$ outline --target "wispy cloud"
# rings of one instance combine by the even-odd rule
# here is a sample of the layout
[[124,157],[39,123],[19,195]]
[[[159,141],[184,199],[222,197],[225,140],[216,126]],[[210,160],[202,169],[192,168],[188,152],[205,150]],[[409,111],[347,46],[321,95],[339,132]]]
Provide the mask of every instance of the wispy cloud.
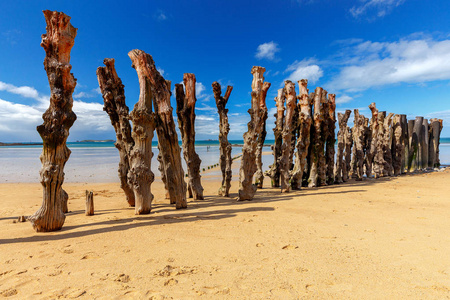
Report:
[[315,59],[305,59],[301,61],[296,61],[290,65],[286,68],[285,73],[290,73],[288,77],[284,80],[290,80],[294,82],[294,83],[301,79],[308,79],[309,82],[315,84],[323,75],[323,71]]
[[168,17],[166,13],[162,10],[158,9],[154,15],[154,18],[158,21],[164,21],[168,19]]
[[423,83],[438,80],[450,80],[450,40],[417,39],[415,40],[400,40],[396,42],[386,42],[382,43],[367,41],[356,44],[348,49],[348,55],[342,63],[344,64],[337,76],[332,79],[328,88],[335,90],[345,90],[349,92],[359,91],[375,87],[403,83]]
[[256,59],[265,59],[272,60],[272,61],[276,60],[275,54],[280,51],[280,48],[279,48],[277,43],[276,43],[272,41],[271,42],[265,43],[262,44],[257,47],[257,51],[255,55]]
[[355,18],[360,18],[364,16],[368,18],[369,20],[373,20],[377,18],[383,17],[388,14],[396,7],[397,7],[405,2],[405,0],[362,0],[360,5],[353,6],[350,10],[351,15]]

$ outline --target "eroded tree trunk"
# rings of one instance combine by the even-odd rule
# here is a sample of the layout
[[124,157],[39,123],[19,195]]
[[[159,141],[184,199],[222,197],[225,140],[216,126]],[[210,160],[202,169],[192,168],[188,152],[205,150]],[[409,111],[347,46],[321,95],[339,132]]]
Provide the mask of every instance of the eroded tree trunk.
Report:
[[393,121],[393,144],[392,142],[393,147],[392,151],[393,155],[393,166],[394,176],[397,176],[401,174],[404,159],[404,155],[403,134],[401,115],[395,115]]
[[394,115],[393,113],[389,113],[385,118],[383,126],[384,126],[384,137],[383,144],[384,158],[384,162],[383,175],[386,176],[392,176],[393,174],[393,170],[392,147],[392,138],[393,134],[392,123],[392,119]]
[[422,167],[424,168],[428,168],[429,166],[428,161],[429,163],[429,128],[428,119],[424,119],[423,121],[422,134],[422,154],[423,152],[422,161]]
[[327,95],[328,92],[326,90],[322,90],[321,107],[322,120],[321,127],[321,134],[319,138],[320,144],[318,154],[319,159],[318,166],[318,177],[317,186],[327,186],[327,180],[326,175],[327,169],[325,153],[325,144],[328,138],[329,132],[329,127],[328,129],[329,124],[328,117],[329,105]]
[[170,87],[170,81],[166,81],[157,70],[154,62],[151,56],[140,50],[132,50],[128,55],[146,67],[142,69],[149,84],[154,108],[159,149],[161,154],[162,167],[166,180],[166,184],[170,198],[170,202],[176,204],[176,209],[187,208],[186,193],[186,184],[184,180],[184,173],[181,162],[180,148],[178,142],[178,136],[175,129],[175,124],[172,113],[173,110],[170,104],[170,98],[171,94]]
[[366,170],[366,175],[369,179],[372,175],[372,170],[376,169],[375,164],[374,158],[376,154],[378,141],[378,132],[379,128],[378,119],[378,110],[374,102],[369,105],[369,109],[371,110],[372,116],[370,123],[370,147],[367,148],[365,160]]
[[196,104],[195,87],[196,79],[194,74],[190,73],[185,73],[183,77],[184,84],[186,91],[185,95],[182,84],[175,84],[176,90],[177,112],[179,128],[182,138],[183,155],[186,162],[189,180],[188,185],[189,194],[196,200],[203,200],[203,188],[201,184],[200,167],[201,161],[195,150],[195,102]]
[[351,169],[351,160],[353,141],[353,137],[351,128],[348,125],[346,128],[344,141],[345,141],[344,161],[343,165],[342,174],[342,178],[344,182],[347,182],[349,178],[349,174]]
[[294,190],[300,190],[302,186],[303,175],[306,167],[308,151],[310,143],[310,133],[312,120],[311,115],[311,106],[310,99],[308,95],[308,91],[307,86],[308,81],[305,79],[303,79],[298,81],[300,93],[298,97],[299,101],[298,103],[299,111],[299,134],[296,145],[297,150],[295,158],[295,162],[293,170],[291,176],[291,188]]
[[66,143],[70,128],[76,120],[76,116],[72,109],[73,102],[72,95],[76,84],[76,80],[70,70],[70,51],[73,46],[77,30],[70,23],[70,17],[63,13],[46,10],[44,14],[46,21],[46,34],[42,35],[41,45],[45,51],[44,67],[47,73],[51,94],[49,107],[42,116],[44,123],[36,128],[43,141],[43,151],[40,157],[42,164],[40,172],[40,180],[43,187],[43,201],[40,209],[28,218],[36,232],[54,231],[61,229],[65,221],[62,185],[64,181],[64,167],[70,155],[71,151],[67,148]]
[[317,87],[314,93],[314,104],[313,127],[314,125],[313,131],[311,135],[312,143],[311,155],[310,160],[310,172],[308,182],[308,187],[316,187],[318,182],[318,172],[320,156],[321,154],[323,157],[323,145],[321,136],[321,132],[323,119],[322,106],[321,102],[322,98],[322,93],[323,89],[321,87]]
[[115,69],[114,63],[114,59],[105,58],[104,61],[105,67],[98,67],[96,72],[99,85],[104,101],[104,105],[103,110],[106,111],[109,116],[116,134],[116,140],[115,145],[119,152],[119,164],[118,173],[120,181],[120,186],[125,193],[127,202],[131,206],[135,206],[135,198],[133,188],[128,181],[128,174],[130,167],[130,152],[134,145],[134,141],[131,134],[131,128],[129,120],[129,109],[125,102],[124,86]]
[[132,66],[136,71],[139,79],[140,91],[139,99],[130,115],[130,118],[133,124],[132,137],[135,142],[134,146],[130,152],[130,168],[128,176],[129,183],[132,185],[135,197],[135,214],[148,214],[151,210],[151,203],[153,199],[153,195],[151,192],[151,185],[154,180],[154,175],[151,169],[151,161],[153,156],[152,147],[152,140],[155,128],[155,115],[152,110],[152,99],[156,91],[149,77],[149,68],[152,62],[151,56],[140,50],[131,50],[128,54],[132,62]]
[[335,135],[336,121],[335,108],[336,110],[335,94],[328,94],[328,111],[324,113],[328,114],[327,118],[328,124],[328,133],[326,141],[326,168],[327,166],[326,173],[326,181],[328,185],[334,184],[334,176],[335,154],[335,146],[336,140]]
[[262,162],[262,155],[265,138],[267,134],[266,127],[266,122],[268,115],[268,111],[266,106],[264,106],[260,111],[262,122],[262,127],[261,132],[257,139],[256,158],[256,162],[257,168],[254,178],[255,176],[255,184],[257,188],[261,188],[263,187],[264,175],[262,168],[263,163]]
[[415,120],[408,120],[408,125],[407,123],[408,129],[408,145],[409,150],[407,160],[407,172],[410,172],[412,169],[413,161],[415,157],[414,152],[415,151],[413,145],[413,132],[414,128]]
[[353,172],[357,181],[361,181],[363,178],[364,153],[364,139],[365,127],[364,129],[365,117],[359,114],[359,110],[354,108],[354,126],[352,130],[353,138],[353,151],[354,155],[353,159],[354,163]]
[[338,141],[337,152],[336,156],[335,179],[335,183],[343,183],[343,170],[346,168],[344,162],[344,151],[346,147],[346,142],[345,144],[347,129],[347,123],[349,118],[351,114],[351,110],[346,110],[344,114],[338,112],[338,118],[339,130],[337,135]]
[[288,80],[286,80],[285,83],[286,107],[286,113],[284,126],[282,136],[283,134],[282,154],[280,160],[280,170],[281,192],[289,192],[290,190],[290,159],[292,139],[292,134],[294,125],[293,123],[293,119],[295,111],[297,99],[295,89],[295,84]]
[[402,139],[401,137],[402,146],[404,150],[404,152],[402,156],[402,161],[401,174],[403,174],[406,172],[408,159],[409,155],[409,142],[408,129],[408,125],[407,116],[403,114],[400,116],[402,132]]
[[253,75],[251,99],[251,107],[248,112],[249,112],[251,119],[248,125],[248,130],[244,135],[244,145],[242,149],[242,156],[240,169],[239,190],[238,200],[242,201],[247,200],[252,200],[257,188],[253,183],[253,176],[256,171],[256,156],[257,140],[262,131],[264,121],[261,114],[266,110],[265,100],[267,92],[270,87],[270,83],[264,81],[264,76],[265,68],[257,66],[254,66],[251,71]]
[[212,86],[218,112],[220,120],[219,125],[220,158],[219,164],[221,169],[222,175],[222,183],[219,189],[218,194],[222,196],[229,197],[229,191],[231,186],[232,172],[231,165],[232,167],[232,156],[231,158],[232,147],[228,140],[228,135],[230,128],[227,114],[229,110],[225,108],[233,88],[232,86],[228,86],[224,96],[222,98],[221,93],[222,93],[220,84],[217,82],[213,82]]
[[272,147],[274,159],[274,163],[269,168],[268,175],[271,179],[271,183],[272,187],[280,187],[280,160],[282,153],[282,144],[283,140],[282,135],[284,123],[284,116],[285,106],[284,108],[285,99],[284,88],[278,89],[278,95],[275,99],[277,113],[274,115],[276,119],[275,123],[275,127],[273,129],[275,138],[273,147]]
[[411,163],[410,166],[410,171],[414,171],[420,168],[421,166],[422,151],[420,142],[421,140],[423,121],[423,117],[416,117],[413,124],[413,128],[411,138],[410,153],[410,157],[409,159]]
[[439,168],[440,166],[439,153],[440,135],[442,128],[443,121],[441,119],[437,119],[433,118],[434,119],[430,119],[429,138],[429,166],[435,168]]

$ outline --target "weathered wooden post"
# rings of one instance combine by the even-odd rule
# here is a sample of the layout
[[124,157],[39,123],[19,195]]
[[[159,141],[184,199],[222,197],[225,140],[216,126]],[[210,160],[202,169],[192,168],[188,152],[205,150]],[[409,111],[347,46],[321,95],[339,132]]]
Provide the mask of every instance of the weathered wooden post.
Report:
[[293,122],[293,118],[297,104],[297,99],[295,89],[295,84],[287,79],[285,82],[286,106],[286,111],[285,122],[283,130],[283,135],[282,154],[280,160],[280,166],[281,192],[290,192],[290,158],[292,139],[292,134],[294,125]]
[[344,182],[347,182],[349,178],[349,174],[351,169],[351,160],[353,141],[353,137],[351,128],[348,125],[346,128],[344,140],[345,143],[344,160],[342,172],[342,178]]
[[253,176],[256,171],[256,156],[257,140],[262,131],[264,121],[262,117],[262,112],[264,112],[266,107],[265,100],[267,92],[270,87],[270,83],[264,81],[264,76],[265,68],[257,66],[254,66],[251,71],[253,75],[251,99],[251,107],[248,112],[249,112],[251,119],[248,125],[248,130],[244,135],[244,145],[242,149],[243,154],[241,160],[239,185],[239,194],[238,199],[239,201],[252,200],[257,188],[253,183]]
[[352,159],[354,162],[353,173],[357,181],[361,181],[363,178],[364,153],[363,149],[364,147],[364,131],[365,133],[364,127],[365,117],[359,114],[359,110],[354,108],[354,126],[352,130],[352,136],[354,144],[353,153],[354,155]]
[[416,154],[414,152],[418,149],[414,149],[413,140],[413,135],[415,120],[408,120],[407,128],[408,132],[408,145],[409,150],[407,160],[407,172],[408,172],[412,171],[415,157]]
[[136,71],[139,79],[140,91],[139,99],[130,115],[130,118],[133,124],[132,137],[135,143],[129,154],[130,160],[130,168],[128,176],[128,180],[133,187],[135,198],[135,214],[148,214],[151,210],[151,203],[153,199],[153,195],[151,192],[151,185],[154,180],[154,175],[151,169],[151,161],[153,156],[152,147],[152,140],[155,128],[155,116],[152,110],[152,99],[155,91],[149,78],[148,70],[151,59],[151,56],[140,50],[131,50],[128,54],[132,62],[132,66]]
[[408,127],[408,123],[407,116],[401,113],[400,117],[401,121],[402,135],[401,141],[402,139],[402,146],[404,150],[404,152],[402,156],[402,161],[401,174],[403,174],[406,172],[408,159],[409,155],[409,144]]
[[282,153],[282,135],[284,123],[284,116],[285,106],[284,108],[285,99],[284,88],[280,88],[282,89],[278,89],[278,96],[274,99],[276,104],[277,112],[274,116],[276,117],[275,123],[275,127],[273,129],[275,138],[273,147],[272,147],[274,159],[274,163],[270,167],[267,174],[271,179],[271,183],[272,187],[280,187],[280,160]]
[[429,138],[429,166],[435,168],[439,168],[440,165],[439,154],[440,134],[443,127],[443,120],[434,118],[430,119]]
[[125,102],[124,86],[115,69],[114,63],[114,59],[105,58],[104,61],[105,67],[98,67],[96,72],[99,85],[104,101],[104,105],[103,109],[108,114],[116,134],[116,139],[115,146],[119,152],[119,164],[118,173],[120,181],[120,186],[123,190],[127,201],[130,206],[135,206],[135,198],[133,188],[128,181],[128,174],[130,167],[130,152],[134,145],[134,141],[131,134],[131,128],[129,120],[129,109]]
[[266,121],[268,117],[268,113],[267,106],[265,105],[260,108],[260,113],[261,123],[262,125],[261,132],[258,136],[257,140],[256,155],[256,165],[257,167],[255,175],[255,184],[257,188],[263,188],[264,174],[262,170],[262,155],[265,138],[267,134],[266,127]]
[[384,122],[384,137],[383,144],[384,160],[384,164],[383,175],[386,176],[392,176],[393,174],[393,170],[392,147],[392,138],[393,134],[392,123],[392,119],[394,115],[393,113],[390,113],[385,117]]
[[321,99],[322,101],[322,93],[323,89],[321,87],[317,87],[314,93],[314,100],[313,131],[311,135],[312,143],[310,170],[308,187],[316,187],[318,183],[318,173],[319,163],[321,152],[323,153],[323,145],[321,137],[321,132],[323,119],[322,106]]
[[85,210],[85,214],[86,216],[90,216],[94,215],[94,204],[93,195],[93,191],[90,191],[86,190],[86,197]]
[[395,114],[393,121],[393,144],[392,142],[393,147],[392,151],[393,155],[393,167],[394,175],[397,176],[401,174],[404,159],[404,155],[405,151],[404,152],[403,137],[404,137],[403,132],[402,124],[401,115]]
[[410,157],[411,163],[410,171],[414,171],[421,168],[422,166],[421,162],[422,156],[422,152],[421,145],[422,135],[423,117],[419,116],[415,118],[411,141]]
[[322,92],[321,102],[320,100],[321,106],[320,110],[322,117],[322,119],[320,133],[321,131],[320,140],[319,151],[318,156],[319,160],[318,161],[318,175],[317,186],[327,186],[326,170],[327,170],[325,154],[325,144],[329,134],[328,123],[328,106],[327,91],[323,89]]
[[231,158],[232,147],[227,138],[230,128],[227,115],[228,111],[225,107],[227,103],[233,88],[232,86],[228,86],[224,96],[221,96],[221,87],[217,81],[212,83],[213,91],[220,120],[219,125],[220,158],[219,162],[222,174],[222,183],[219,189],[218,194],[222,196],[229,197],[229,190],[231,186],[232,172],[231,166],[232,164],[232,156]]
[[429,166],[428,161],[429,163],[429,128],[428,119],[423,119],[422,134],[422,151],[423,155],[422,156],[422,168],[428,168]]
[[335,183],[343,183],[344,158],[345,142],[345,138],[347,131],[347,123],[349,118],[351,114],[351,110],[346,110],[344,114],[338,112],[338,120],[339,130],[337,134],[338,140],[338,147],[336,156],[335,179]]
[[176,111],[178,118],[178,122],[182,140],[183,154],[187,167],[188,175],[189,179],[188,184],[188,191],[189,197],[193,197],[194,200],[203,200],[203,188],[201,184],[200,168],[201,160],[195,150],[195,105],[196,103],[195,88],[196,79],[194,74],[190,73],[185,73],[183,77],[184,84],[186,91],[186,95],[183,88],[183,84],[175,84],[177,107]]
[[327,120],[328,122],[328,133],[326,141],[326,168],[327,166],[326,173],[326,181],[328,185],[334,184],[334,177],[335,155],[335,145],[336,141],[335,134],[336,124],[335,126],[336,121],[336,117],[335,110],[336,109],[335,94],[328,94],[328,111],[324,113],[328,114]]
[[64,179],[64,167],[71,153],[66,144],[70,128],[76,120],[76,116],[72,109],[73,102],[72,95],[76,84],[76,80],[71,72],[70,57],[70,52],[73,46],[77,30],[70,23],[70,17],[60,12],[45,10],[44,14],[46,21],[46,34],[42,35],[41,45],[46,53],[44,64],[48,79],[51,92],[49,109],[42,116],[44,123],[36,128],[43,141],[43,151],[40,157],[42,164],[40,172],[40,181],[43,187],[43,200],[41,208],[28,218],[36,232],[54,231],[61,229],[65,221],[64,208],[64,192],[62,186]]
[[301,190],[302,184],[303,176],[307,162],[308,149],[310,144],[311,126],[312,121],[311,114],[311,106],[310,99],[308,95],[307,83],[308,83],[307,79],[303,79],[298,81],[299,87],[298,105],[299,115],[299,134],[296,145],[297,150],[296,154],[294,167],[292,171],[291,178],[291,188],[294,190]]
[[375,163],[374,162],[374,158],[376,154],[377,149],[378,137],[378,131],[379,127],[378,120],[378,108],[377,110],[376,105],[374,102],[369,105],[369,109],[371,110],[372,116],[370,120],[370,148],[369,146],[366,152],[366,154],[365,160],[367,161],[365,163],[366,167],[366,175],[368,178],[372,176],[372,171],[374,168]]

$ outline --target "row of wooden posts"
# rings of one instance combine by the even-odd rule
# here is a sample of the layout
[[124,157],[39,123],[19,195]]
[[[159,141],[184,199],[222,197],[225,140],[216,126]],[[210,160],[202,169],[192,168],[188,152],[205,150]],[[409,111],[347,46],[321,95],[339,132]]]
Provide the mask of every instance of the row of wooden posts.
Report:
[[[372,119],[368,126],[368,120],[355,110],[355,126],[350,130],[347,125],[350,111],[338,115],[339,123],[337,160],[335,164],[335,96],[318,87],[310,95],[307,86],[307,80],[303,79],[298,82],[300,91],[297,97],[294,82],[286,81],[275,100],[277,108],[275,129],[274,162],[267,174],[272,180],[272,187],[281,186],[282,193],[306,185],[313,187],[347,180],[349,169],[361,181],[364,165],[366,174],[370,177],[372,168],[377,177],[402,173],[406,167],[411,169],[438,165],[438,144],[442,121],[431,120],[428,132],[428,122],[420,118],[406,124],[405,115],[395,116],[392,126],[392,114],[379,113],[371,103]],[[153,135],[157,132],[159,154],[157,158],[161,175],[166,191],[166,198],[179,209],[187,207],[186,195],[197,200],[204,199],[200,173],[201,160],[195,151],[195,74],[185,73],[183,77],[184,84],[175,84],[178,122],[182,140],[183,154],[187,167],[188,184],[184,179],[180,149],[170,102],[172,84],[159,73],[151,56],[141,50],[132,50],[128,54],[137,73],[140,87],[140,96],[131,113],[125,103],[124,86],[114,67],[114,59],[104,59],[104,67],[97,68],[97,76],[106,111],[116,132],[116,145],[120,155],[118,173],[128,204],[135,207],[135,214],[145,214],[150,212],[153,195],[151,191],[154,175],[151,170]],[[73,102],[72,95],[77,82],[70,70],[70,53],[77,31],[70,23],[70,17],[60,12],[44,11],[47,33],[43,35],[41,45],[46,52],[44,66],[47,73],[51,92],[49,109],[43,114],[44,123],[36,128],[43,140],[41,181],[44,190],[42,207],[28,219],[36,231],[54,231],[62,228],[68,208],[68,195],[62,188],[64,177],[63,168],[71,153],[66,144],[70,128],[77,118],[72,109]],[[253,67],[251,71],[253,76],[251,97],[250,120],[244,138],[239,175],[239,189],[238,200],[252,200],[257,189],[263,187],[262,148],[265,140],[267,115],[266,96],[271,83],[264,82],[264,67]],[[222,96],[221,84],[214,82],[212,86],[219,116],[220,167],[222,172],[222,182],[218,195],[229,196],[232,173],[231,145],[228,140],[229,126],[226,106],[232,90],[230,85]],[[88,203],[87,214],[93,213],[93,195],[87,192]]]

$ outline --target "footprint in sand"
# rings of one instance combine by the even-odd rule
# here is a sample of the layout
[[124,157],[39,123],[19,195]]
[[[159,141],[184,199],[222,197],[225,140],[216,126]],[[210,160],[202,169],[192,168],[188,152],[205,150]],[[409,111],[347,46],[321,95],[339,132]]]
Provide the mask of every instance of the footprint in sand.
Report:
[[94,252],[87,252],[89,253],[84,254],[82,258],[80,259],[82,260],[89,259],[93,259],[98,258],[101,256]]
[[289,244],[282,247],[283,250],[288,250],[297,249],[298,247],[299,246],[295,246],[293,245]]
[[12,288],[5,290],[1,292],[0,293],[3,297],[8,297],[13,296],[18,294],[18,291],[15,289]]

